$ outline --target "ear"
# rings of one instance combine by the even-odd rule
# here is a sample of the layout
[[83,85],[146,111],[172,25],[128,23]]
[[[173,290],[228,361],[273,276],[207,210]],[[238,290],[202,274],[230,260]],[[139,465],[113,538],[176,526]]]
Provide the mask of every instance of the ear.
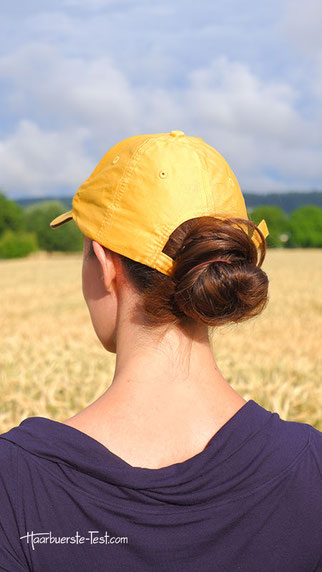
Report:
[[93,240],[93,249],[96,256],[100,264],[102,274],[102,278],[104,282],[105,289],[109,292],[112,292],[112,282],[115,277],[115,267],[112,254],[110,250],[105,248],[97,242]]

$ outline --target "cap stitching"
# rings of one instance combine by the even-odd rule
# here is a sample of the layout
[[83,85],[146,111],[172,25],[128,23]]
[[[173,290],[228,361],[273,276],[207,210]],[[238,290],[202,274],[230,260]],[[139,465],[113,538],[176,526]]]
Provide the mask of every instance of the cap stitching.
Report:
[[[122,177],[121,177],[115,190],[114,197],[111,202],[111,208],[106,209],[98,234],[98,239],[100,241],[103,230],[107,230],[111,226],[114,213],[120,202],[124,193],[126,185],[127,185],[142,154],[144,149],[143,149],[148,143],[157,138],[149,136],[134,152],[124,169]],[[180,143],[183,143],[189,147],[198,148],[199,146],[198,142],[192,141],[182,137]],[[163,137],[167,134],[160,134],[158,138]],[[207,208],[209,209],[209,205],[206,197]],[[195,149],[193,149],[195,155],[197,154]],[[211,150],[212,148],[208,145]],[[202,170],[202,166],[200,165]]]
[[104,215],[100,228],[98,235],[98,239],[100,239],[104,228],[105,232],[111,225],[113,217],[115,210],[119,204],[122,197],[124,193],[126,185],[127,185],[133,173],[135,167],[139,159],[142,154],[142,148],[153,138],[149,137],[150,138],[144,140],[135,150],[132,155],[129,159],[127,164],[116,188],[110,209],[108,209]]
[[[180,144],[191,149],[198,171],[198,176],[201,186],[204,199],[204,203],[203,208],[193,212],[182,221],[178,218],[171,227],[167,223],[163,228],[156,240],[151,240],[145,247],[145,256],[149,264],[158,265],[160,254],[163,254],[162,250],[171,233],[179,225],[186,220],[200,216],[217,216],[215,205],[215,196],[210,204],[211,187],[209,183],[209,178],[205,180],[205,176],[208,172],[203,166],[199,154],[201,141],[192,139],[187,137],[180,139]],[[114,214],[120,203],[132,177],[136,167],[146,147],[154,140],[163,138],[168,134],[158,134],[158,136],[148,136],[134,151],[127,163],[116,187],[113,199],[110,203],[110,208],[106,208],[98,234],[98,239],[101,238],[103,231],[106,231],[111,225],[114,219]],[[224,162],[224,170],[226,177],[231,176],[226,161],[219,152],[206,143],[202,141],[202,143],[211,154],[215,153],[219,160]],[[238,203],[234,192],[231,197],[235,209]]]
[[[119,206],[127,186],[128,185],[133,174],[136,166],[142,155],[144,151],[146,146],[152,141],[163,138],[168,134],[161,134],[156,137],[150,136],[142,142],[134,152],[125,169],[122,177],[117,188],[116,195],[117,195],[113,203],[112,208],[108,214],[110,215],[108,226],[105,225],[105,217],[104,217],[99,233],[99,237],[103,230],[103,224],[105,231],[111,226],[115,209]],[[155,242],[150,242],[146,246],[145,259],[151,261],[149,260],[155,259],[158,253],[155,256],[154,252],[154,248]],[[127,172],[125,176],[126,170]]]
[[[210,207],[209,200],[208,202],[210,188],[208,183],[208,179],[207,182],[204,176],[204,170],[198,153],[196,149],[194,149],[193,152],[194,156],[196,157],[199,169],[199,174],[201,178],[202,188],[203,193],[205,200],[206,205],[208,211],[213,206],[211,205]],[[208,184],[208,189],[205,188],[204,182],[206,182],[206,184]]]
[[[225,170],[225,175],[226,179],[230,177],[229,169],[232,173],[233,172],[226,160],[216,149],[212,147],[208,144],[202,140],[203,144],[212,155],[214,152],[216,156],[224,166]],[[198,151],[200,151],[200,142],[192,139],[185,139],[185,142],[192,147],[194,152],[197,156],[200,168],[202,172],[202,178],[204,181],[204,173],[209,174],[207,170],[203,166],[200,159]],[[209,193],[204,192],[208,210],[212,209],[216,212],[215,197],[212,197],[213,199],[211,206],[208,201]],[[236,209],[237,205],[237,199],[236,194],[238,191],[237,187],[235,191],[232,195],[231,198],[233,202],[233,208]],[[225,185],[224,181],[220,184]],[[241,189],[239,194],[242,194]],[[208,190],[211,188],[208,186]]]

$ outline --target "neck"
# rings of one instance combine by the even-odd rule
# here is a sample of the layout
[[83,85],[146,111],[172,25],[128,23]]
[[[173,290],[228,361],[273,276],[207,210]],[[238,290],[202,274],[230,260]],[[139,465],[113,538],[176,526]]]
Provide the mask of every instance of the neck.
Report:
[[131,336],[126,335],[126,330],[120,329],[118,333],[115,372],[110,386],[101,397],[87,408],[90,415],[98,416],[101,421],[112,416],[129,420],[135,418],[137,423],[151,424],[170,426],[175,423],[189,423],[193,426],[198,425],[202,422],[206,425],[215,419],[219,421],[238,406],[246,402],[229,384],[224,378],[216,364],[209,340],[207,327],[191,332],[184,332],[176,327],[168,327],[165,333],[152,335],[131,331]]
[[201,451],[212,437],[246,402],[239,394],[235,392],[222,375],[215,361],[208,337],[205,333],[192,336],[186,335],[174,328],[168,328],[165,334],[157,339],[153,336],[148,339],[133,335],[128,338],[119,335],[115,373],[110,387],[99,398],[78,414],[65,422],[87,433],[132,465],[150,468],[159,468],[174,463],[183,461]]

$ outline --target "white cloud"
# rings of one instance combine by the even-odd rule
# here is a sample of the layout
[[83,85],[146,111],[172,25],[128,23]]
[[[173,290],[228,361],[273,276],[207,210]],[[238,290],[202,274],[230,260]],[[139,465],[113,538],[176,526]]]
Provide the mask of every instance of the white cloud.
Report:
[[206,121],[210,118],[215,126],[221,126],[235,132],[248,132],[255,136],[278,137],[286,142],[293,140],[295,134],[303,129],[303,123],[295,108],[296,100],[296,92],[284,82],[262,81],[251,72],[248,66],[239,62],[231,62],[224,56],[212,62],[211,66],[206,69],[196,70],[190,74],[191,84],[190,98],[196,102],[200,109],[204,111]]
[[78,187],[81,180],[88,176],[94,167],[87,154],[84,150],[84,145],[88,137],[88,133],[85,129],[73,130],[63,130],[59,132],[40,129],[37,125],[28,120],[22,120],[18,125],[14,133],[0,141],[0,186],[4,189],[14,189],[32,196],[42,196],[60,186],[65,186]]
[[284,16],[281,23],[290,40],[302,51],[307,54],[311,54],[314,58],[316,53],[322,51],[322,36],[321,32],[322,10],[322,5],[321,0],[306,0],[304,3],[303,0],[286,0],[284,7]]
[[[200,136],[220,151],[232,166],[244,190],[268,190],[321,187],[322,176],[321,145],[322,112],[318,110],[322,94],[322,59],[319,55],[321,37],[316,31],[320,2],[308,0],[308,16],[299,0],[288,2],[279,28],[310,60],[310,76],[298,61],[287,76],[272,68],[270,75],[251,44],[251,38],[270,37],[263,26],[255,31],[249,27],[257,23],[248,1],[239,28],[237,15],[221,24],[223,8],[208,4],[217,16],[207,21],[207,13],[191,7],[184,12],[179,27],[174,6],[167,1],[163,4],[126,0],[60,0],[52,12],[47,1],[26,17],[20,46],[0,58],[0,77],[5,87],[3,93],[6,124],[0,140],[0,184],[9,194],[55,192],[61,188],[74,190],[88,175],[107,149],[122,138],[135,134],[183,129],[187,134]],[[272,42],[265,46],[267,60],[279,52]],[[311,99],[310,113],[304,113],[303,104]],[[104,19],[98,10],[107,8],[109,17]],[[240,39],[236,49],[232,40],[236,37]]]
[[63,0],[63,4],[67,7],[73,7],[84,8],[88,10],[104,8],[112,6],[118,7],[135,3],[135,0]]
[[32,44],[0,60],[0,74],[10,80],[12,86],[9,103],[18,110],[31,111],[36,117],[46,116],[58,120],[62,117],[66,123],[91,122],[101,124],[103,118],[105,127],[116,124],[120,127],[130,124],[135,115],[135,104],[130,87],[126,79],[109,58],[100,57],[88,60],[80,57],[64,57],[59,50],[45,44]]
[[322,162],[319,158],[321,148],[315,143],[321,139],[321,121],[303,119],[297,107],[297,92],[284,82],[264,81],[254,75],[247,66],[238,62],[231,62],[226,58],[217,58],[208,69],[195,70],[190,76],[191,82],[187,95],[187,104],[186,113],[194,108],[197,112],[195,119],[207,140],[226,156],[244,188],[250,190],[267,190],[308,187],[308,181],[312,181],[311,185],[321,185],[318,178],[322,179]]
[[[322,4],[320,0],[286,0],[284,7],[284,14],[280,24],[281,33],[285,35],[294,51],[295,69],[294,76],[298,86],[302,91],[303,99],[308,101],[309,114],[313,112],[314,118],[319,127],[320,133],[317,143],[322,146],[321,130],[322,122],[322,112],[321,108],[322,96],[322,36],[321,32],[322,10]],[[321,163],[321,156],[319,160]]]

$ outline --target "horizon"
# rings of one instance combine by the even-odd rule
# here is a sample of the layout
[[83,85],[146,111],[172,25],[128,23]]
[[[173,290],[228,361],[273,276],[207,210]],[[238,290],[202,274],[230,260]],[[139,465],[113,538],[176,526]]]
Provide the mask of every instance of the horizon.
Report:
[[[243,196],[252,196],[261,197],[278,196],[285,197],[285,196],[294,194],[297,195],[301,194],[305,195],[316,194],[322,196],[322,190],[318,190],[314,189],[310,190],[297,190],[286,190],[282,192],[274,191],[257,192],[255,191],[242,191]],[[27,200],[67,200],[71,200],[75,194],[66,194],[60,195],[56,194],[46,195],[30,195],[24,194],[20,196],[13,196],[9,197],[2,188],[0,191],[4,193],[6,197],[17,202]]]

